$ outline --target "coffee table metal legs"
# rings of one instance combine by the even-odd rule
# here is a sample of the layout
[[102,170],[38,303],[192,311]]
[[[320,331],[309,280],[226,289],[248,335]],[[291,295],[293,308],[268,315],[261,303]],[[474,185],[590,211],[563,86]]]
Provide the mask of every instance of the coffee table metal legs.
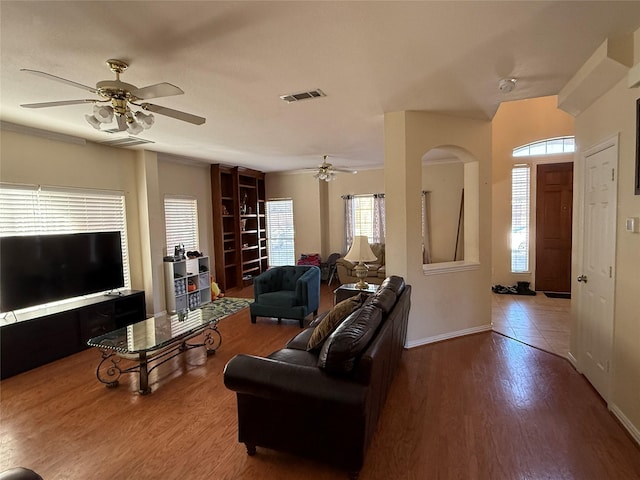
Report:
[[147,355],[146,352],[139,352],[139,393],[143,395],[150,394],[151,390],[148,385]]
[[[110,388],[118,386],[120,374],[138,372],[139,376],[139,394],[146,395],[152,392],[149,386],[149,373],[162,364],[183,352],[194,348],[205,347],[207,355],[213,355],[222,343],[222,337],[215,322],[210,324],[198,333],[203,333],[202,343],[188,343],[189,338],[183,338],[178,344],[157,352],[138,352],[137,363],[127,368],[122,368],[119,364],[121,360],[116,351],[111,349],[107,346],[100,348],[102,359],[97,368],[96,373],[98,380]],[[124,360],[136,361],[128,357]]]

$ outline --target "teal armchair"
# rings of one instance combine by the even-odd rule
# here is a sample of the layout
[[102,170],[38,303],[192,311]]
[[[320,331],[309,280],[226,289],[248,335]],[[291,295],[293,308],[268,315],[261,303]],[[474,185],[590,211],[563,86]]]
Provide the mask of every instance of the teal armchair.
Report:
[[304,265],[274,267],[254,278],[254,303],[250,304],[251,322],[256,323],[257,316],[266,317],[294,319],[299,320],[300,328],[304,327],[304,320],[310,313],[317,315],[320,301],[320,291],[321,273],[319,267]]

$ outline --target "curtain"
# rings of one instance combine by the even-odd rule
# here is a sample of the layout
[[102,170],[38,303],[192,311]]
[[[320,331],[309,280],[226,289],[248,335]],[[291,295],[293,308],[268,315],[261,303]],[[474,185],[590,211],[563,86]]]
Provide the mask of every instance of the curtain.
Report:
[[426,191],[422,191],[422,226],[423,248],[423,264],[428,264],[432,263],[430,241],[430,192]]
[[351,195],[346,195],[342,197],[345,201],[345,223],[344,227],[345,237],[344,252],[348,252],[353,240],[355,230],[355,226],[354,201],[354,197]]
[[384,194],[373,194],[373,214],[374,219],[373,226],[373,243],[385,243],[386,234],[385,199]]
[[385,222],[386,224],[385,211],[385,196],[381,193],[376,194],[354,195],[344,195],[342,197],[345,202],[345,222],[344,226],[345,236],[345,253],[349,250],[354,237],[357,235],[363,235],[368,237],[370,243],[384,243],[386,235]]

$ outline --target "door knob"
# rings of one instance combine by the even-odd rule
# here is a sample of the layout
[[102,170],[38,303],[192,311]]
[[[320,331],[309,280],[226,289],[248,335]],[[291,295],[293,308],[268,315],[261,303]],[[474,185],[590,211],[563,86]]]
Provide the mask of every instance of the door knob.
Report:
[[581,275],[577,277],[577,281],[587,283],[588,280],[586,275]]

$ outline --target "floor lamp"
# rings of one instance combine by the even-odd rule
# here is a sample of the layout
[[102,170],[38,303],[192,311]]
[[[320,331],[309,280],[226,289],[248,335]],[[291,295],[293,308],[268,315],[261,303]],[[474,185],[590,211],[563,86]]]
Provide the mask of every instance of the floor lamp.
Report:
[[364,289],[368,288],[368,284],[363,280],[367,277],[368,269],[364,262],[373,261],[377,260],[377,258],[370,248],[367,236],[355,236],[352,244],[347,254],[344,258],[351,262],[357,263],[355,269],[355,275],[359,280],[354,286],[359,289]]

